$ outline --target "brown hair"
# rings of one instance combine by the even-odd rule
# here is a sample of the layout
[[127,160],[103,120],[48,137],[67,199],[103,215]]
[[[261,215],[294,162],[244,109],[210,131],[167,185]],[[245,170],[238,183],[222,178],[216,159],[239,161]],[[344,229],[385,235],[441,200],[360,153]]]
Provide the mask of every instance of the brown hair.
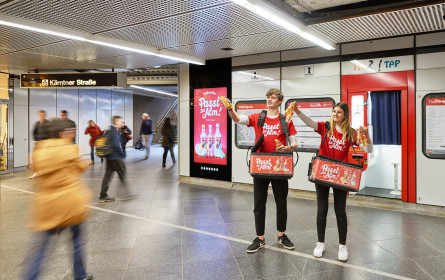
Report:
[[273,89],[269,89],[266,94],[266,97],[269,97],[273,95],[274,94],[276,94],[278,98],[279,101],[283,101],[284,97],[281,91],[282,90],[280,90],[276,88],[271,88]]
[[[355,133],[353,129],[351,128],[349,114],[349,105],[343,102],[338,102],[340,103],[336,103],[333,107],[333,109],[337,108],[337,107],[343,110],[344,114],[344,120],[342,121],[341,128],[341,132],[343,135],[342,139],[344,140],[349,139],[349,136],[351,136],[352,141],[355,141]],[[328,136],[332,136],[334,133],[335,125],[332,116],[331,116],[328,121],[330,124],[330,128],[328,134]]]

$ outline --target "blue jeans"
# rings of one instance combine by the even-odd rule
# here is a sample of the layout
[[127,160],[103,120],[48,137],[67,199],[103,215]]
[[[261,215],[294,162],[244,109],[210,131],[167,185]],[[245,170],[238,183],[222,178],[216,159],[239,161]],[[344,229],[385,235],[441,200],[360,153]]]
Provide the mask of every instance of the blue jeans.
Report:
[[[25,280],[33,280],[38,279],[38,277],[46,248],[48,247],[50,236],[56,234],[58,229],[53,229],[41,233],[41,241],[38,245],[35,250],[31,255],[29,260],[30,265],[29,269],[26,274]],[[72,237],[74,245],[74,276],[76,280],[84,279],[87,276],[82,259],[82,247],[81,236],[80,223],[79,225],[70,226],[72,233]]]

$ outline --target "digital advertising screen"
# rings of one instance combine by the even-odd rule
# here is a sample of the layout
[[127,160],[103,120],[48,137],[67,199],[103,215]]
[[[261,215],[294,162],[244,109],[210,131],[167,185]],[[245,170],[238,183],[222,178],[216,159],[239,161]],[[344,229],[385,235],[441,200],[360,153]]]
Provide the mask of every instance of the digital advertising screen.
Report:
[[[320,121],[324,122],[331,117],[334,101],[332,98],[304,98],[300,99],[289,99],[286,103],[286,109],[291,102],[296,102],[299,109],[306,115],[316,122]],[[314,129],[309,127],[294,113],[292,120],[295,126],[297,133],[297,137],[298,151],[307,152],[316,152],[319,148],[321,141],[321,137]]]
[[227,87],[220,87],[218,88],[212,88],[194,89],[194,163],[200,163],[218,165],[227,165],[227,149],[228,145],[227,122],[228,115],[227,110],[221,103],[219,99],[220,96],[227,96]]
[[[248,127],[245,125],[235,125],[235,143],[238,148],[243,149],[247,149],[255,144],[255,132],[253,127]],[[267,105],[266,100],[254,100],[250,101],[240,101],[236,103],[235,108],[238,114],[247,116],[255,113],[259,113],[263,110],[267,110]]]
[[423,100],[423,151],[424,155],[430,158],[445,159],[445,93],[435,93],[426,95]]

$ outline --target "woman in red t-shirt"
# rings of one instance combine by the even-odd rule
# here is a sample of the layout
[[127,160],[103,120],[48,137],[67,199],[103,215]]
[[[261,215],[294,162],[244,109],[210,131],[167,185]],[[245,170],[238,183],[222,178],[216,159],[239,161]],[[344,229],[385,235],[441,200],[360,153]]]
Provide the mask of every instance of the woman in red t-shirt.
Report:
[[[91,139],[90,137],[91,156],[91,163],[89,164],[94,164],[94,143],[96,138],[103,134],[103,131],[101,131],[100,127],[96,125],[94,121],[92,120],[89,121],[89,126],[87,127],[85,131],[85,135],[90,134]],[[101,163],[103,160],[104,159],[101,159]]]
[[[331,118],[326,123],[330,123],[327,129],[324,122],[315,122],[299,110],[296,104],[294,104],[295,112],[306,125],[312,128],[323,137],[327,133],[326,139],[320,146],[319,155],[323,155],[337,160],[348,161],[348,153],[351,145],[350,138],[354,145],[359,145],[362,150],[369,153],[372,152],[372,143],[369,137],[367,127],[359,127],[360,134],[369,139],[368,144],[364,145],[363,141],[358,139],[356,130],[351,127],[349,115],[349,108],[346,103],[340,102],[334,105]],[[317,225],[318,241],[313,253],[314,257],[322,257],[325,247],[324,243],[325,239],[326,220],[328,209],[329,186],[320,183],[316,183],[317,203]],[[347,225],[346,207],[347,191],[333,188],[334,200],[334,207],[336,216],[339,235],[339,246],[338,259],[345,262],[348,258],[348,252],[346,247]]]

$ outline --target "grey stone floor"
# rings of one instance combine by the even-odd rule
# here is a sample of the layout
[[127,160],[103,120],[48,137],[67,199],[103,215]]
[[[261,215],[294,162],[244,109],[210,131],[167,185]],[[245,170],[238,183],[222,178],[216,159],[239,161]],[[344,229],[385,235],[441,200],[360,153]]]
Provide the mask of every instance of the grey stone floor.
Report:
[[[296,246],[294,251],[282,250],[276,243],[274,199],[270,194],[267,206],[266,242],[269,247],[254,254],[247,254],[245,250],[255,236],[252,208],[253,194],[249,192],[178,183],[177,168],[168,158],[167,168],[161,168],[162,148],[153,148],[152,156],[146,161],[142,160],[143,152],[130,150],[127,162],[129,184],[139,196],[134,200],[99,204],[96,196],[93,205],[92,217],[84,224],[85,240],[85,249],[88,271],[94,273],[96,279],[313,279],[445,279],[445,219],[371,208],[348,206],[347,210],[349,222],[348,243],[350,257],[347,262],[337,262],[337,243],[338,238],[334,210],[330,209],[327,226],[327,251],[322,259],[312,258],[312,251],[317,240],[315,223],[316,201],[288,198],[288,226],[287,233]],[[26,265],[26,259],[36,240],[36,235],[27,229],[27,213],[31,194],[23,191],[32,191],[32,180],[28,179],[30,172],[20,172],[10,176],[3,176],[0,206],[0,279],[20,279]],[[41,275],[41,279],[73,279],[70,236],[66,231],[53,239]],[[97,163],[84,176],[85,181],[94,193],[98,195],[105,166]],[[115,194],[119,185],[116,174],[109,195]]]

